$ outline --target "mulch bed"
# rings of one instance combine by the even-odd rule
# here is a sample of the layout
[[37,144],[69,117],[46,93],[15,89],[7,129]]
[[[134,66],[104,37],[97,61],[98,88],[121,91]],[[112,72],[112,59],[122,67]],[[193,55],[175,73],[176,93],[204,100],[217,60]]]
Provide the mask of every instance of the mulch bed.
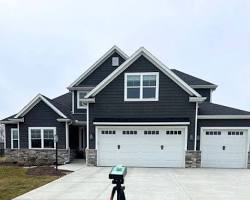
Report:
[[60,169],[56,170],[54,167],[50,166],[37,166],[39,167],[34,167],[28,168],[27,173],[27,175],[36,176],[63,176],[67,174],[71,173],[71,171],[63,170],[58,170]]

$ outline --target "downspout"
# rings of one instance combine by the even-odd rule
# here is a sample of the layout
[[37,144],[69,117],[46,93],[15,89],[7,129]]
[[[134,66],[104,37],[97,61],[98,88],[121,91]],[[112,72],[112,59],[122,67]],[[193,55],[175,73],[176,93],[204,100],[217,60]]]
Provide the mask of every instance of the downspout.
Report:
[[196,151],[197,145],[197,124],[198,118],[197,120],[198,116],[198,102],[196,102],[195,118],[195,130],[194,145],[194,151]]

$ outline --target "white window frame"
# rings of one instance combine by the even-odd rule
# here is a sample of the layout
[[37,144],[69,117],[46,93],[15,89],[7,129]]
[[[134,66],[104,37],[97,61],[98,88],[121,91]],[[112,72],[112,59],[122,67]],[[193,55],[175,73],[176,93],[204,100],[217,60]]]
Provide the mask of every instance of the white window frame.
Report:
[[[159,72],[142,72],[140,73],[125,73],[124,76],[124,101],[158,101],[159,99]],[[143,76],[146,75],[155,75],[156,77],[156,94],[155,98],[143,98]],[[127,77],[130,75],[136,75],[140,76],[140,87],[139,85],[140,91],[140,97],[138,98],[127,98]]]
[[87,107],[87,105],[83,106],[80,105],[80,93],[87,93],[85,94],[86,96],[88,92],[86,91],[77,91],[77,109],[86,109]]
[[[37,150],[46,149],[55,149],[56,143],[54,139],[54,148],[44,148],[44,130],[51,129],[49,130],[53,130],[54,134],[55,137],[56,133],[56,127],[30,127],[28,128],[29,138],[29,149],[39,149]],[[31,145],[31,130],[40,130],[41,132],[41,148],[32,148]]]
[[[20,139],[19,132],[18,128],[11,128],[11,149],[19,149],[20,147]],[[13,131],[17,131],[18,133],[18,147],[16,148],[14,148],[13,141]]]

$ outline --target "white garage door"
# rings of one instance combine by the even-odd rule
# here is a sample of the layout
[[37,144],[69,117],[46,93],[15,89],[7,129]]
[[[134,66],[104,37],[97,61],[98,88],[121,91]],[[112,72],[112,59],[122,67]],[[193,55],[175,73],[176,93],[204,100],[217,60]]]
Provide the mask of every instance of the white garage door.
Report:
[[186,133],[186,128],[180,127],[171,128],[169,127],[127,127],[97,127],[98,136],[97,139],[97,162],[98,166],[112,166],[118,164],[122,164],[126,166],[147,167],[184,167],[185,151],[186,145],[186,141],[185,137]]
[[241,129],[243,130],[237,129],[210,129],[202,129],[201,136],[201,163],[202,167],[206,167],[229,168],[246,168],[247,162],[247,149],[248,143],[247,130]]

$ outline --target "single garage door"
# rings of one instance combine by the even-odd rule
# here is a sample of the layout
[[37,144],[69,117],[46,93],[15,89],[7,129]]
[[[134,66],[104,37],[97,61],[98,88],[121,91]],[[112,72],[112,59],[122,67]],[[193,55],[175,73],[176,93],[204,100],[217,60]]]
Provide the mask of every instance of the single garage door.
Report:
[[97,127],[97,162],[98,166],[112,166],[118,164],[122,164],[126,166],[145,167],[184,167],[185,152],[186,146],[186,128],[184,127],[146,127],[132,127],[127,126],[123,127]]
[[248,131],[243,129],[216,129],[202,128],[201,134],[201,163],[202,167],[228,168],[246,168],[247,164],[247,156],[248,136],[247,138]]

